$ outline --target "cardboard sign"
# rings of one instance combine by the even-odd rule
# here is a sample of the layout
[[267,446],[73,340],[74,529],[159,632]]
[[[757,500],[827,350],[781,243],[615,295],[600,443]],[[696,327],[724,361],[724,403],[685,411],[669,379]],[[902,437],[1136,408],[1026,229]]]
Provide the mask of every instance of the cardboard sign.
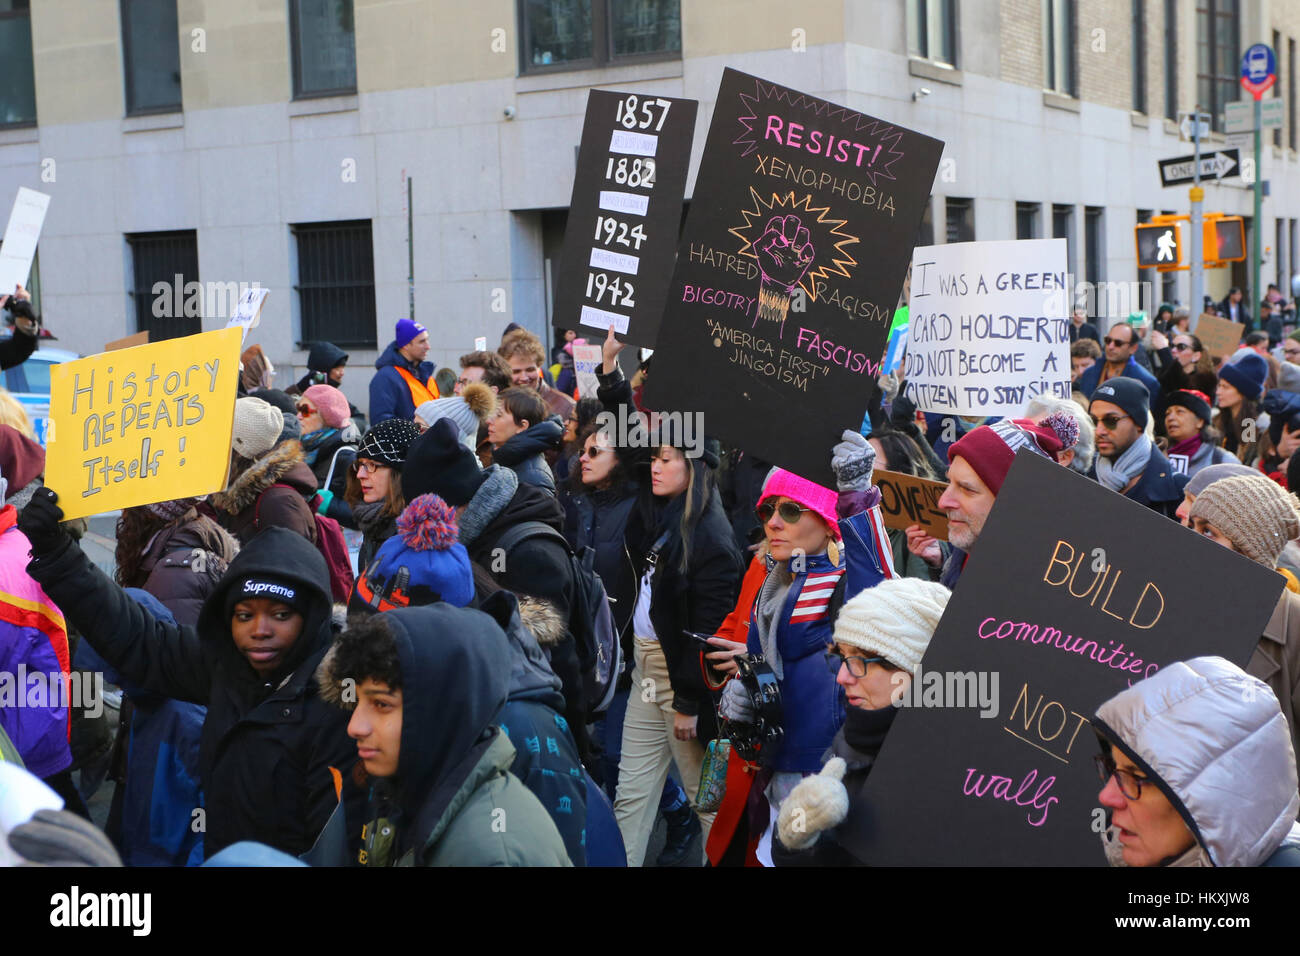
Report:
[[120,339],[112,341],[106,344],[103,351],[109,352],[138,346],[148,344],[149,338],[149,330],[144,330]]
[[51,418],[47,438],[46,483],[58,493],[61,507],[68,518],[219,491],[226,485],[241,341],[240,329],[229,328],[93,356],[51,367]]
[[674,259],[698,103],[694,100],[592,90],[589,94],[566,232],[555,283],[554,326],[567,329],[596,329],[604,332],[612,325],[625,340],[650,347],[656,340]]
[[249,331],[260,323],[260,314],[270,290],[265,288],[254,287],[245,289],[241,294],[226,327],[237,327],[242,329],[241,345],[246,339]]
[[0,249],[0,295],[13,294],[16,285],[26,285],[51,196],[23,187],[19,187]]
[[1043,393],[1067,399],[1071,394],[1067,291],[1070,284],[1064,238],[958,243],[918,248],[913,253],[908,349],[904,366],[905,392],[922,412],[975,416],[1012,417],[1021,413],[1027,401]]
[[947,540],[947,513],[938,507],[938,501],[947,487],[947,483],[910,475],[878,469],[873,474],[873,481],[881,493],[881,510],[883,521],[887,528],[900,530],[917,524],[930,536],[943,541]]
[[[834,486],[827,453],[846,427],[857,428],[881,370],[887,335],[943,146],[939,140],[728,68],[723,76],[669,293],[654,371],[646,385],[648,407],[701,411],[705,432],[823,485]],[[798,428],[774,428],[774,423],[794,421]]]
[[1215,358],[1225,358],[1232,355],[1240,346],[1245,333],[1245,327],[1243,323],[1232,322],[1217,315],[1204,312],[1199,318],[1193,332],[1201,341],[1207,354]]
[[595,397],[598,387],[597,373],[603,361],[602,349],[601,345],[574,345],[573,350],[573,357],[576,377],[580,398]]
[[[1101,784],[1093,759],[1100,749],[1089,722],[1099,705],[1128,686],[1175,662],[1213,653],[1245,666],[1259,640],[1284,586],[1283,577],[1067,469],[1023,449],[1017,456],[907,693],[861,796],[840,833],[853,855],[874,865],[942,865],[1103,866],[1105,860],[1095,823]],[[1232,600],[1207,600],[1207,581]]]

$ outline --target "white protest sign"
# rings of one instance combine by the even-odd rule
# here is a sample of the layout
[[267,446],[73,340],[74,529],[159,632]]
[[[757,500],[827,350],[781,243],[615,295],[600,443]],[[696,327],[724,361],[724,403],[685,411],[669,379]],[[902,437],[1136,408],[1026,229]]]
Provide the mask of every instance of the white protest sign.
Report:
[[477,351],[485,351],[487,348],[487,337],[481,336],[474,339],[474,349]]
[[957,243],[915,248],[913,255],[908,348],[904,364],[907,394],[922,411],[970,416],[1020,417],[1028,400],[1043,393],[1069,399],[1071,392],[1067,306],[1069,299],[1065,239]]
[[0,249],[0,295],[13,294],[16,285],[26,285],[51,196],[23,187],[19,187]]
[[603,361],[601,345],[575,345],[572,351],[580,398],[595,397],[598,387],[597,373]]
[[246,340],[250,329],[258,325],[260,320],[260,314],[270,290],[265,288],[253,287],[244,290],[241,294],[235,309],[225,327],[239,327],[243,329],[241,343]]

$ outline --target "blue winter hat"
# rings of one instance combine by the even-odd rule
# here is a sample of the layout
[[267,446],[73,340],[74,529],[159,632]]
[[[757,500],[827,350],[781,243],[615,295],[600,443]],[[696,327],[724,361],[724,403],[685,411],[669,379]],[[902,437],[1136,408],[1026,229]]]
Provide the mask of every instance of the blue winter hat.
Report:
[[436,494],[424,494],[414,499],[397,519],[398,533],[384,543],[371,563],[358,580],[350,605],[350,610],[384,611],[400,607],[425,605],[441,601],[459,607],[465,607],[473,600],[475,593],[472,571],[466,548],[457,541],[459,533],[454,510]]
[[1269,372],[1268,363],[1263,357],[1252,351],[1246,350],[1240,357],[1223,365],[1219,372],[1219,378],[1226,381],[1233,386],[1248,400],[1257,400],[1264,388]]
[[404,347],[426,330],[424,326],[408,318],[402,318],[396,323],[395,340],[397,348]]

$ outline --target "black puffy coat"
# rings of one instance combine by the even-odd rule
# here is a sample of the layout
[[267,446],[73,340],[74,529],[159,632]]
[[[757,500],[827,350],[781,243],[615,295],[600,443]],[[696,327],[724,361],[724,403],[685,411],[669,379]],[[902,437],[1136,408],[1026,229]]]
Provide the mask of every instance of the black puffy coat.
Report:
[[553,417],[531,426],[524,431],[516,434],[493,450],[493,463],[510,468],[516,473],[522,483],[541,487],[554,494],[556,490],[554,477],[545,457],[546,453],[558,449],[563,435],[563,424]]
[[[273,526],[247,542],[204,605],[196,629],[159,623],[101,572],[69,538],[52,553],[32,559],[27,568],[95,650],[127,680],[148,690],[208,707],[200,741],[200,772],[206,816],[205,853],[209,855],[238,840],[258,841],[294,855],[307,851],[339,802],[339,787],[351,774],[357,751],[346,730],[350,714],[321,700],[313,673],[332,641],[330,584],[325,562],[312,544],[296,533]],[[261,678],[235,646],[223,608],[227,591],[235,582],[261,573],[305,588],[307,605],[303,630],[281,668],[268,679]]]
[[588,546],[594,550],[594,567],[613,603],[612,610],[619,633],[623,636],[625,662],[631,667],[630,625],[638,591],[637,566],[626,543],[627,524],[637,501],[637,486],[627,483],[620,490],[592,491],[571,497],[564,535],[576,551]]
[[165,528],[155,535],[139,565],[136,581],[132,582],[157,598],[174,616],[179,625],[196,626],[204,602],[218,584],[238,551],[238,543],[231,535],[209,518],[192,513],[185,521]]

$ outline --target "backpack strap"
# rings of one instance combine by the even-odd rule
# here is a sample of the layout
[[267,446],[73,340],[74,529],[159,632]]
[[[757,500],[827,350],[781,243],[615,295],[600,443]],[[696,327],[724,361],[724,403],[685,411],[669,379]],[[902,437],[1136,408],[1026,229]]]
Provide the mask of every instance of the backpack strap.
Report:
[[572,556],[573,552],[566,538],[558,531],[550,525],[536,520],[530,520],[511,526],[495,543],[495,547],[501,549],[508,554],[519,544],[534,537],[549,539],[563,546],[567,554]]

